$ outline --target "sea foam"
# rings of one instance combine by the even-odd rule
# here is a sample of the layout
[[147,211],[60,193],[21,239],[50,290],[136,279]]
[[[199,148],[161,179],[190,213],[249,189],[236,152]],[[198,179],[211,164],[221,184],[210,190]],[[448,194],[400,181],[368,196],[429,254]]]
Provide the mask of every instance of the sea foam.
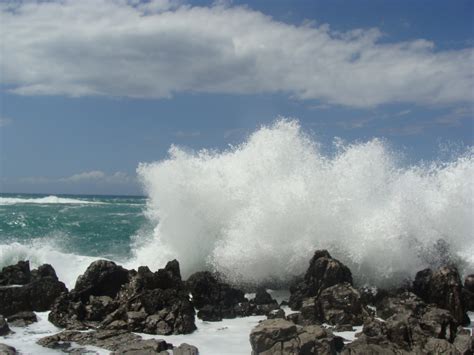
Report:
[[286,282],[305,271],[314,249],[325,248],[352,268],[356,279],[373,283],[398,282],[400,278],[410,276],[447,252],[464,260],[465,271],[472,272],[474,251],[473,184],[474,171],[473,150],[469,149],[448,162],[431,162],[409,166],[381,140],[375,139],[363,143],[347,144],[336,141],[333,154],[323,154],[318,143],[302,131],[298,121],[281,119],[270,126],[263,126],[241,144],[223,151],[202,150],[194,153],[173,145],[166,160],[138,166],[137,172],[148,195],[147,216],[156,226],[152,237],[138,242],[131,265],[147,265],[156,269],[172,258],[178,258],[184,277],[197,270],[209,269],[219,272],[234,283]]
[[102,202],[96,201],[92,201],[70,198],[66,198],[52,195],[44,197],[36,198],[28,198],[6,197],[0,197],[0,205],[31,204],[102,204]]

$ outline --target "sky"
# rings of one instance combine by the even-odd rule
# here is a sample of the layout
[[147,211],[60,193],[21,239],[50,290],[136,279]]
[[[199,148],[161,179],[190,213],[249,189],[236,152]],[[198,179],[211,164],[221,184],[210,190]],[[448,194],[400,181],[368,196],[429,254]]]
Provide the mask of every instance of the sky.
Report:
[[135,175],[138,163],[166,159],[171,144],[186,147],[190,150],[221,149],[243,142],[250,133],[280,117],[296,118],[317,141],[328,145],[337,136],[349,142],[381,138],[406,155],[408,163],[438,159],[440,147],[451,146],[461,150],[474,144],[474,1],[298,0],[214,1],[137,0],[0,1],[0,193],[143,194]]

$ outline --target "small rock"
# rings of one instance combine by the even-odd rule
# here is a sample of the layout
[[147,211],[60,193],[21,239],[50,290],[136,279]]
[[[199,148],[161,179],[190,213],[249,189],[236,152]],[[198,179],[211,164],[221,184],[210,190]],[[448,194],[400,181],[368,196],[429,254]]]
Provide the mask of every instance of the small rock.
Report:
[[13,347],[9,346],[5,344],[1,344],[0,342],[0,354],[3,355],[16,355],[17,353],[16,349]]
[[0,315],[0,336],[3,336],[9,334],[11,331],[6,320],[5,320],[3,316]]
[[198,348],[192,345],[186,344],[187,343],[183,343],[177,347],[173,348],[173,355],[199,355],[199,353]]
[[15,314],[8,317],[8,321],[11,325],[19,327],[23,327],[31,324],[37,322],[37,318],[35,312],[26,311],[24,312],[20,312]]

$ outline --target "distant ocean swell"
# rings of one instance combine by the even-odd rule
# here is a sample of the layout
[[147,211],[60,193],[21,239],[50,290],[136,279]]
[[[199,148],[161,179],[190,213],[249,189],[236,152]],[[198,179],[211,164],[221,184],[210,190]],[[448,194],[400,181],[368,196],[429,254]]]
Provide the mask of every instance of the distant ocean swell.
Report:
[[[85,232],[83,240],[100,251],[92,254],[61,248],[56,239],[6,239],[0,234],[0,266],[20,259],[31,259],[33,265],[51,262],[61,277],[70,287],[91,261],[104,255],[130,268],[145,264],[155,270],[174,258],[179,259],[184,277],[195,271],[207,269],[217,271],[234,283],[286,282],[305,270],[311,254],[318,248],[328,248],[333,255],[351,267],[357,281],[384,285],[398,282],[421,268],[433,265],[448,257],[457,262],[465,272],[474,272],[473,163],[473,149],[468,149],[448,161],[405,166],[399,155],[378,139],[349,145],[336,141],[333,154],[323,154],[317,142],[303,132],[297,121],[279,120],[272,125],[260,128],[240,145],[220,152],[204,150],[194,153],[172,146],[168,159],[150,164],[141,164],[137,171],[148,197],[134,204],[118,204],[116,200],[75,198],[50,196],[36,199],[16,197],[0,198],[0,207],[4,209],[18,208],[21,204],[79,204],[82,215],[72,225],[84,226],[95,216],[92,230],[71,229],[68,234],[77,238]],[[80,212],[72,209],[70,219]],[[115,252],[127,247],[128,253]],[[141,218],[129,219],[138,214]]]

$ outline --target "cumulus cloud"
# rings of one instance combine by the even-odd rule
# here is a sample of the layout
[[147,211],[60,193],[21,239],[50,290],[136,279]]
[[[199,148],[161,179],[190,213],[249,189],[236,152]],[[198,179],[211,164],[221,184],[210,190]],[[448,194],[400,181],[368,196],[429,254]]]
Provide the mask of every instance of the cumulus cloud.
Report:
[[421,104],[448,104],[473,100],[474,83],[472,69],[473,49],[442,51],[436,49],[434,43],[423,39],[393,43],[380,42],[383,35],[376,29],[356,29],[342,33],[334,31],[327,25],[302,24],[298,26],[277,21],[247,7],[234,7],[217,3],[210,7],[195,7],[168,0],[141,2],[137,0],[63,0],[59,1],[2,2],[1,6],[2,84],[14,93],[22,95],[67,95],[71,96],[100,95],[139,98],[166,98],[181,92],[247,94],[280,92],[299,99],[316,99],[323,103],[362,107],[369,107],[390,102],[407,102]]

